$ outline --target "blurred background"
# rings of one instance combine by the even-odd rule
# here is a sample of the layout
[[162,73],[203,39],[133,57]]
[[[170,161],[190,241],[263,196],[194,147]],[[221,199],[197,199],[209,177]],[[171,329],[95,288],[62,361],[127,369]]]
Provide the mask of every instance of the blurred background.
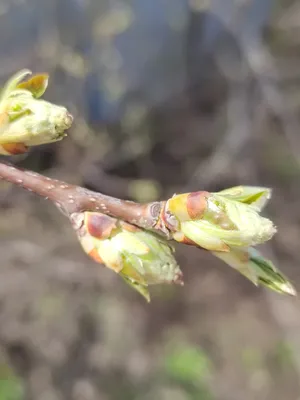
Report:
[[[49,72],[51,79],[45,98],[68,107],[76,119],[68,137],[60,143],[36,148],[27,155],[10,158],[17,165],[115,196],[140,201],[165,199],[175,193],[202,189],[213,191],[240,184],[264,185],[274,187],[274,196],[266,212],[277,224],[279,231],[274,240],[264,250],[300,290],[299,248],[300,224],[299,202],[300,196],[300,0],[0,0],[0,78],[2,82],[18,70],[26,67],[36,72]],[[150,305],[126,286],[118,276],[92,262],[82,251],[68,221],[48,202],[1,181],[0,192],[1,215],[0,222],[0,400],[300,400],[300,301],[258,289],[220,261],[197,249],[177,245],[177,256],[185,276],[185,287],[153,287]]]

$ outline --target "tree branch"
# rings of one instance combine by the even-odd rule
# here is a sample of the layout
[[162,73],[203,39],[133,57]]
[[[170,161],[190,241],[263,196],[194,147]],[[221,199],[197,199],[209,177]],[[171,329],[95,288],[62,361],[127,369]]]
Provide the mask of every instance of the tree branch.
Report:
[[142,228],[155,231],[161,235],[169,238],[169,232],[158,224],[160,213],[164,202],[156,202],[145,204],[141,204],[130,201],[122,200],[89,190],[85,188],[47,177],[32,171],[24,170],[8,164],[0,162],[0,178],[23,188],[52,201],[63,213],[69,217],[74,213],[85,211],[97,211],[128,222]]

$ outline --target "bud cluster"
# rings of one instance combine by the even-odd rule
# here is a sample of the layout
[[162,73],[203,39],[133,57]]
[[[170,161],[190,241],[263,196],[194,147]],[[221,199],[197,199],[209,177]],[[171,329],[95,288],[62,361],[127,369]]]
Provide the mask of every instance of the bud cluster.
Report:
[[260,212],[271,197],[270,189],[262,187],[240,186],[224,190],[217,193],[197,192],[175,195],[166,202],[162,214],[162,218],[170,231],[174,240],[184,243],[197,246],[210,251],[216,256],[241,273],[257,285],[262,284],[278,292],[291,294],[295,294],[295,290],[287,280],[274,266],[270,261],[266,259],[252,247],[263,243],[271,239],[276,232],[276,228],[270,220],[261,216]]
[[26,152],[29,147],[53,142],[61,140],[65,136],[65,132],[72,124],[73,118],[66,108],[40,99],[44,93],[48,85],[48,74],[36,75],[27,81],[21,82],[26,76],[32,73],[28,70],[22,70],[11,78],[4,87],[0,95],[0,154],[7,155],[21,154]]
[[83,212],[71,214],[71,221],[85,252],[96,261],[103,264],[117,273],[131,286],[145,297],[149,302],[150,298],[148,288],[149,285],[165,283],[172,283],[183,284],[182,278],[182,274],[173,254],[174,250],[167,241],[154,234],[122,221],[97,212]]

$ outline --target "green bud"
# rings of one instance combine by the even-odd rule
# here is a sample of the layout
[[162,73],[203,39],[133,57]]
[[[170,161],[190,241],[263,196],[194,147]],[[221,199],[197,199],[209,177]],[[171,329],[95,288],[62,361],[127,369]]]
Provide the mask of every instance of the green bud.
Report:
[[248,187],[236,187],[218,193],[198,192],[180,195],[175,196],[167,202],[166,206],[167,220],[172,216],[177,219],[177,226],[173,222],[173,228],[175,227],[173,235],[174,239],[181,242],[190,242],[211,251],[229,251],[229,246],[242,247],[253,246],[268,241],[276,233],[276,228],[270,220],[259,215],[259,211],[265,204],[270,197],[270,190],[264,188]]
[[0,101],[0,146],[4,147],[3,155],[5,153],[6,145],[17,144],[21,144],[25,147],[34,146],[57,141],[62,139],[65,135],[65,131],[71,126],[73,118],[66,108],[43,100],[39,99],[46,89],[48,84],[48,75],[37,75],[25,82],[19,83],[23,78],[32,72],[27,70],[23,70],[11,78],[1,92]]
[[120,273],[120,275],[129,286],[133,289],[139,293],[145,298],[147,302],[150,302],[150,296],[148,288],[148,285],[142,284],[127,276]]
[[173,254],[174,250],[167,241],[153,233],[147,232],[130,224],[105,215],[100,213],[92,212],[74,213],[71,218],[73,225],[77,232],[80,242],[86,253],[96,261],[102,263],[122,276],[125,281],[147,299],[149,299],[148,286],[151,285],[165,283],[177,283],[182,284],[182,274]]
[[250,205],[258,211],[261,211],[265,206],[271,197],[271,189],[263,187],[245,186],[239,186],[227,189],[226,189],[215,194],[218,194],[231,200],[233,200]]
[[296,291],[292,285],[287,279],[274,265],[271,261],[266,259],[256,250],[250,247],[251,248],[231,248],[229,252],[213,252],[213,254],[238,271],[250,280],[256,285],[260,284],[265,286],[272,290],[283,294],[296,295]]

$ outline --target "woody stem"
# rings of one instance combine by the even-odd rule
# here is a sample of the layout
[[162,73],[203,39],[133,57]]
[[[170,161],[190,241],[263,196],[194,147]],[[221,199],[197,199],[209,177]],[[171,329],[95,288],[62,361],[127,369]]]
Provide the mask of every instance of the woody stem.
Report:
[[86,211],[97,211],[128,222],[145,229],[155,230],[160,234],[165,235],[167,234],[156,225],[159,218],[162,203],[158,202],[145,204],[141,204],[130,201],[122,200],[89,190],[83,187],[69,184],[65,182],[47,177],[37,173],[0,162],[0,178],[23,188],[52,201],[62,212],[68,216],[74,213]]

